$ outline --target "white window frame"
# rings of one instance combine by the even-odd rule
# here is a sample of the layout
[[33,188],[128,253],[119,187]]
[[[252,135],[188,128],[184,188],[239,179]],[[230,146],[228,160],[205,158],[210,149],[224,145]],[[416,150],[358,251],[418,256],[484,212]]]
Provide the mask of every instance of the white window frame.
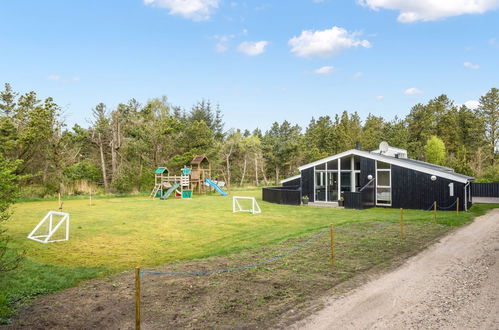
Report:
[[[392,182],[391,167],[392,165],[390,163],[382,162],[389,165],[389,169],[378,169],[378,162],[376,159],[375,164],[376,181],[375,188],[375,202],[376,206],[382,206],[391,207],[392,205],[393,196],[392,191]],[[385,203],[378,203],[378,188],[389,189],[390,189],[390,202],[389,204]],[[378,171],[385,172],[389,172],[389,186],[382,186],[378,185]]]
[[319,181],[323,181],[325,189],[325,201],[318,201],[321,202],[327,202],[327,193],[328,195],[327,186],[327,164],[325,164],[325,170],[319,169],[321,170],[317,170],[315,166],[314,169],[314,192],[313,190],[314,198],[314,202],[317,202],[316,193],[317,186],[316,182],[317,178],[317,173],[320,173],[321,175],[321,179],[323,179]]
[[[321,166],[323,164],[317,164],[313,167],[314,171],[313,175],[314,177],[314,201],[319,201],[315,198],[316,196],[316,192],[317,186],[316,181],[317,177],[317,173],[324,173],[325,187],[325,201],[320,201],[318,202],[335,203],[340,200],[341,196],[341,173],[350,173],[351,181],[351,191],[355,191],[356,182],[355,179],[355,174],[362,172],[359,170],[354,170],[354,158],[352,154],[351,159],[351,170],[341,170],[341,158],[336,159],[332,160],[337,162],[337,169],[328,170],[328,162],[324,162],[324,169],[317,169],[317,166]],[[338,198],[334,201],[329,201],[329,181],[328,183],[330,173],[336,173],[338,177],[337,182]]]

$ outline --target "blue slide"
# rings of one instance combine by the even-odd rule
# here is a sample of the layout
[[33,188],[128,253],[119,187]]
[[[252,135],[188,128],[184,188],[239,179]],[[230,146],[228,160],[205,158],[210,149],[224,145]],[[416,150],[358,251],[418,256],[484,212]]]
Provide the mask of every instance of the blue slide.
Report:
[[223,196],[228,196],[228,193],[227,193],[221,189],[218,185],[208,178],[206,178],[205,181],[206,182],[210,185]]

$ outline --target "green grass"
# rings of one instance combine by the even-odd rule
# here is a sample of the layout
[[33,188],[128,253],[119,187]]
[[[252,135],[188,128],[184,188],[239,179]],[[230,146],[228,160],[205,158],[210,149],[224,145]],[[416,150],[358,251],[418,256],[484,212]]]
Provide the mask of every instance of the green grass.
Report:
[[[366,210],[352,210],[289,206],[266,203],[260,200],[261,190],[237,191],[237,195],[258,197],[263,214],[232,213],[232,198],[215,195],[197,196],[189,200],[173,199],[165,201],[155,200],[142,196],[94,199],[91,207],[87,199],[72,199],[64,201],[64,211],[71,213],[70,241],[44,244],[25,239],[27,235],[49,210],[57,210],[57,201],[53,200],[20,203],[15,205],[13,217],[7,224],[9,234],[12,238],[12,246],[26,251],[27,258],[20,269],[10,273],[0,283],[0,292],[4,293],[4,297],[0,296],[0,317],[7,317],[11,311],[6,307],[37,294],[51,292],[76,285],[81,280],[130,269],[136,266],[151,267],[173,262],[227,254],[271,244],[319,230],[332,223],[339,227],[369,221],[398,222],[400,210],[378,208]],[[438,212],[438,223],[447,226],[458,226],[494,207],[490,205],[477,205],[469,212],[458,215],[453,212]],[[404,218],[407,223],[418,223],[431,222],[433,218],[432,212],[405,210]]]

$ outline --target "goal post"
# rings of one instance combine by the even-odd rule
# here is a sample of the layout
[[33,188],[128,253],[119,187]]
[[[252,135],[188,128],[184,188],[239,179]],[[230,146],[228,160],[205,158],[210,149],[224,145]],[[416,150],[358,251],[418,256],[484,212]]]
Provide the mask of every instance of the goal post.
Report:
[[[252,214],[256,214],[261,213],[261,210],[255,198],[256,197],[235,196],[233,196],[233,213],[240,212],[248,212]],[[240,201],[243,202],[243,206],[249,204],[242,201],[248,201],[252,204],[250,208],[245,208],[241,205]]]
[[[39,242],[44,243],[56,242],[61,241],[65,241],[69,240],[69,213],[53,211],[49,211],[45,216],[32,231],[26,238]],[[54,234],[62,227],[64,227],[65,231],[63,238],[57,239],[53,239]]]

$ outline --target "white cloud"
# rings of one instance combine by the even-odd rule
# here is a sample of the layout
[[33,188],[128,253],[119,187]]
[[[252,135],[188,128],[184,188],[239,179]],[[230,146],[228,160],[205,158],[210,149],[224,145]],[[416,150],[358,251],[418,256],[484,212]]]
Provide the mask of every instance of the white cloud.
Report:
[[357,0],[362,5],[368,7],[374,10],[378,10],[381,8],[392,10],[398,10],[400,13],[398,17],[398,22],[407,23],[418,21],[432,21],[465,14],[480,14],[499,7],[499,0]]
[[421,94],[424,92],[414,87],[411,88],[409,88],[404,91],[404,94],[408,95],[412,95]]
[[356,79],[361,78],[363,76],[363,72],[358,72],[356,73],[352,76],[355,80]]
[[191,19],[197,21],[206,20],[210,18],[214,10],[218,8],[219,4],[219,0],[143,0],[144,4],[158,7],[167,9],[171,15],[179,15],[185,18]]
[[320,68],[319,68],[314,71],[314,73],[319,74],[326,75],[324,74],[329,74],[333,72],[334,68],[333,66],[324,66]]
[[269,44],[268,41],[259,41],[255,42],[245,41],[247,42],[243,42],[238,46],[238,50],[243,53],[250,56],[253,56],[261,54],[265,51],[265,47]]
[[61,80],[61,77],[58,75],[52,74],[54,75],[50,75],[45,78],[48,80],[53,81],[57,81]]
[[360,47],[370,48],[372,44],[367,40],[358,39],[359,33],[356,32],[352,33],[341,27],[334,26],[330,29],[314,31],[310,30],[305,30],[301,32],[300,36],[291,38],[287,43],[292,47],[291,51],[296,55],[302,57],[312,57],[316,56],[321,57],[327,57],[338,53],[346,49],[354,47]]
[[76,76],[75,76],[71,78],[63,78],[62,76],[54,74],[50,75],[45,78],[50,81],[56,81],[62,83],[75,83],[80,81],[80,77]]
[[212,37],[214,38],[213,39],[217,40],[217,42],[215,46],[215,50],[219,53],[222,53],[227,51],[229,47],[229,44],[230,40],[234,38],[234,35],[216,35]]
[[465,62],[463,63],[464,67],[465,67],[469,69],[477,70],[481,67],[477,64],[476,64],[469,62]]
[[464,103],[464,105],[470,109],[474,109],[473,110],[478,108],[479,106],[479,101],[474,100],[470,100]]
[[385,97],[381,95],[377,96],[376,95],[376,99],[379,101],[385,100],[384,99]]

